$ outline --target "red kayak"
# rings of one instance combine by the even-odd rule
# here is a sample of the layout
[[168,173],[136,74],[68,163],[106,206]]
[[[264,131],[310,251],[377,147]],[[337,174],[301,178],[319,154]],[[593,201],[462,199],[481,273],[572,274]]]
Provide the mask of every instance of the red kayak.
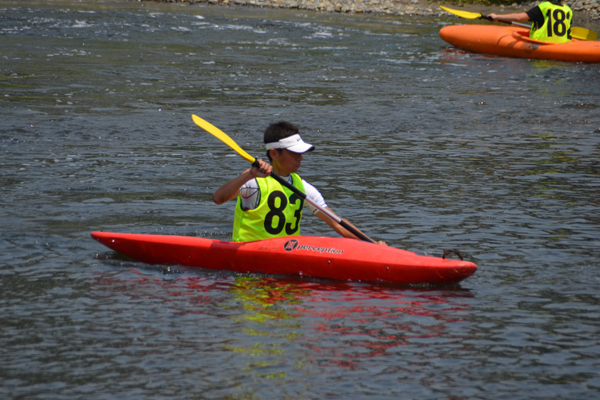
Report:
[[294,275],[305,277],[351,281],[400,283],[405,284],[427,283],[436,284],[450,284],[460,282],[474,273],[478,267],[471,262],[418,255],[412,252],[362,241],[342,238],[302,236],[270,239],[252,242],[238,243],[202,238],[182,236],[136,234],[103,232],[92,232],[92,237],[113,250],[139,261],[151,264],[176,264],[184,266],[233,271],[240,273],[255,273],[279,275]]

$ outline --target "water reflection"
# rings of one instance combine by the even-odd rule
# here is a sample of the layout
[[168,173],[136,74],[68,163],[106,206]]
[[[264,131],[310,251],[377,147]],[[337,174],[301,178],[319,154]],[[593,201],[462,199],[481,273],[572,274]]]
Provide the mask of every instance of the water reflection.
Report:
[[[251,371],[264,378],[283,378],[288,374],[276,371],[292,360],[305,368],[312,364],[323,366],[329,364],[355,369],[366,360],[379,357],[395,357],[402,353],[403,346],[425,340],[429,343],[458,340],[467,332],[457,333],[456,327],[468,324],[469,307],[468,300],[474,297],[470,291],[461,289],[402,289],[388,285],[362,285],[332,282],[308,282],[300,280],[238,276],[217,281],[199,276],[172,277],[166,278],[133,269],[126,271],[104,275],[94,284],[94,292],[107,300],[117,293],[128,298],[127,302],[158,301],[153,321],[160,321],[167,317],[162,310],[176,310],[178,316],[203,316],[202,325],[206,325],[204,317],[212,315],[218,310],[220,315],[226,314],[232,323],[227,325],[238,334],[229,332],[221,350],[232,352],[243,358],[241,369]],[[201,336],[211,334],[199,325],[196,329]],[[160,337],[172,329],[163,326],[164,332],[154,332]],[[213,334],[221,335],[222,328],[217,328]]]

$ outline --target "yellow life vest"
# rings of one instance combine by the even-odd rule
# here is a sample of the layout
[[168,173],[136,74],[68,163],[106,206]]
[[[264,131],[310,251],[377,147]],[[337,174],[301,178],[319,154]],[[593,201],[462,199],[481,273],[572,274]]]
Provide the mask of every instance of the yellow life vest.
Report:
[[[260,193],[260,200],[258,206],[252,210],[243,210],[241,196],[238,196],[235,212],[232,241],[237,242],[245,242],[285,236],[300,236],[300,223],[304,201],[290,190],[284,187],[271,177],[256,178]],[[299,175],[292,173],[292,185],[305,194],[304,186]]]
[[571,22],[573,13],[569,6],[557,4],[547,1],[539,4],[539,7],[544,17],[544,24],[540,27],[536,27],[535,24],[531,27],[530,38],[533,39],[548,42],[562,43],[571,42]]

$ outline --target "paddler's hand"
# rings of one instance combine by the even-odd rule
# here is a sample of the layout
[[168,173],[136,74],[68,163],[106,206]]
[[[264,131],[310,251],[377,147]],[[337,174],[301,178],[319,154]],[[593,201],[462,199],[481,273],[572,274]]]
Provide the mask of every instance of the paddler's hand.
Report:
[[383,241],[377,241],[377,244],[385,246],[387,246],[387,244]]
[[262,178],[266,177],[270,175],[272,170],[273,169],[271,165],[265,162],[260,159],[256,159],[259,165],[259,169],[254,166],[250,169],[250,173],[253,178],[258,177],[262,177]]
[[498,15],[494,13],[492,13],[487,15],[491,21],[496,22],[497,22],[498,18]]
[[248,181],[257,177],[265,177],[269,176],[272,170],[272,166],[265,162],[257,158],[258,168],[253,166],[253,167],[244,171],[243,173],[223,185],[213,193],[212,200],[219,205],[231,200],[239,196],[241,187]]

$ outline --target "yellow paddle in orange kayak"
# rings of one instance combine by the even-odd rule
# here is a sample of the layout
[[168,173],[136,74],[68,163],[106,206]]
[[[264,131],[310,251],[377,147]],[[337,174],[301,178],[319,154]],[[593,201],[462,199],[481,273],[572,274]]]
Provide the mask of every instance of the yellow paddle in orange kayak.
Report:
[[[588,29],[579,27],[571,27],[571,36],[576,39],[581,40],[596,41],[598,37],[597,33]],[[492,21],[490,17],[486,15],[479,13],[472,12],[453,9],[444,6],[440,6],[443,10],[463,18],[468,19],[486,19]],[[529,25],[515,22],[503,21],[497,21],[505,23],[525,27],[529,29],[532,27]]]

